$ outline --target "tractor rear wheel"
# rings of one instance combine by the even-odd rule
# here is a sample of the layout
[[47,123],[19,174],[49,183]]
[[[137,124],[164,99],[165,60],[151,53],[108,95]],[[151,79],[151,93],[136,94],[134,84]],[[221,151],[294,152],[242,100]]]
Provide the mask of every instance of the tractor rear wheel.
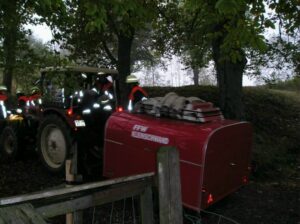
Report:
[[55,115],[50,115],[45,117],[40,126],[38,132],[38,150],[41,160],[48,171],[55,173],[62,171],[64,168],[66,159],[69,157],[70,149],[72,145],[72,137],[70,128],[68,128],[65,122],[59,117]]
[[6,126],[3,130],[0,137],[0,143],[1,149],[0,147],[1,154],[4,158],[8,159],[12,159],[16,158],[18,151],[18,141],[17,134],[14,128],[9,126]]

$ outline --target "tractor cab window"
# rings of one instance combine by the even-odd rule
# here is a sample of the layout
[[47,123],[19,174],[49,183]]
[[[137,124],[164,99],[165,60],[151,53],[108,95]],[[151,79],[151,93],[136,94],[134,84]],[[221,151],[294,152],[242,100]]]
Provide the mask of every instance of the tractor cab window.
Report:
[[64,97],[64,79],[62,74],[58,72],[54,72],[56,73],[47,74],[44,78],[43,87],[44,98],[47,100],[49,100],[57,102],[62,102]]
[[59,103],[63,103],[65,107],[71,107],[79,108],[83,106],[85,101],[92,102],[88,104],[96,103],[96,108],[99,101],[104,102],[104,100],[100,100],[100,97],[106,97],[110,102],[113,106],[116,102],[115,89],[115,85],[113,75],[109,74],[90,72],[68,71],[52,71],[50,72],[44,72],[42,79],[43,93],[43,97],[45,101],[51,104]]

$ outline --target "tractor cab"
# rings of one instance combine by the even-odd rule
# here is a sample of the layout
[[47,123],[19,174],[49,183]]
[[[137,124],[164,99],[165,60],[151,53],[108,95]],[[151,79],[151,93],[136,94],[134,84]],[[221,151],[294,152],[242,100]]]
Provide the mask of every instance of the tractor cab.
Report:
[[[116,70],[88,67],[70,67],[56,68],[46,68],[41,71],[40,87],[42,92],[43,107],[49,108],[62,108],[66,109],[67,114],[76,113],[81,115],[92,113],[94,110],[99,108],[100,99],[108,98],[112,108],[111,110],[115,109],[118,104],[118,97],[117,72]],[[104,110],[109,111],[108,107],[103,108]],[[102,104],[107,101],[103,100]]]

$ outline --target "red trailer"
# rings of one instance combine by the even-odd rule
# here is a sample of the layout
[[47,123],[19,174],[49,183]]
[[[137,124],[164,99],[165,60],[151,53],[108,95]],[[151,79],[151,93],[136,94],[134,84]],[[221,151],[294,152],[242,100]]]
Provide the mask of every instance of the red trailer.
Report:
[[159,118],[145,114],[133,114],[125,112],[120,113],[116,112],[108,120],[106,126],[106,132],[104,150],[104,177],[113,178],[143,173],[147,172],[156,171],[156,154],[158,149],[162,146],[174,146],[179,150],[182,196],[183,205],[194,210],[199,211],[206,208],[239,188],[248,182],[250,170],[250,158],[252,142],[252,129],[250,124],[246,122],[240,122],[229,120],[217,119],[202,123],[198,123],[167,118]]

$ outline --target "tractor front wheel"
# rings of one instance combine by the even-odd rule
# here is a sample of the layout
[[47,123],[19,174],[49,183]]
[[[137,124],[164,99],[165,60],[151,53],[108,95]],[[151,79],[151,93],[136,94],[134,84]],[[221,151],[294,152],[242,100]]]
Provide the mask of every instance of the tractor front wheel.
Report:
[[51,172],[55,173],[59,172],[63,170],[65,166],[65,162],[69,155],[70,150],[72,143],[71,131],[67,126],[65,122],[59,117],[55,115],[50,115],[45,117],[40,126],[38,132],[38,149],[41,160],[46,168]]
[[8,126],[3,129],[0,139],[0,150],[3,157],[9,159],[13,159],[17,156],[18,150],[18,140],[16,132],[14,128],[9,126]]

